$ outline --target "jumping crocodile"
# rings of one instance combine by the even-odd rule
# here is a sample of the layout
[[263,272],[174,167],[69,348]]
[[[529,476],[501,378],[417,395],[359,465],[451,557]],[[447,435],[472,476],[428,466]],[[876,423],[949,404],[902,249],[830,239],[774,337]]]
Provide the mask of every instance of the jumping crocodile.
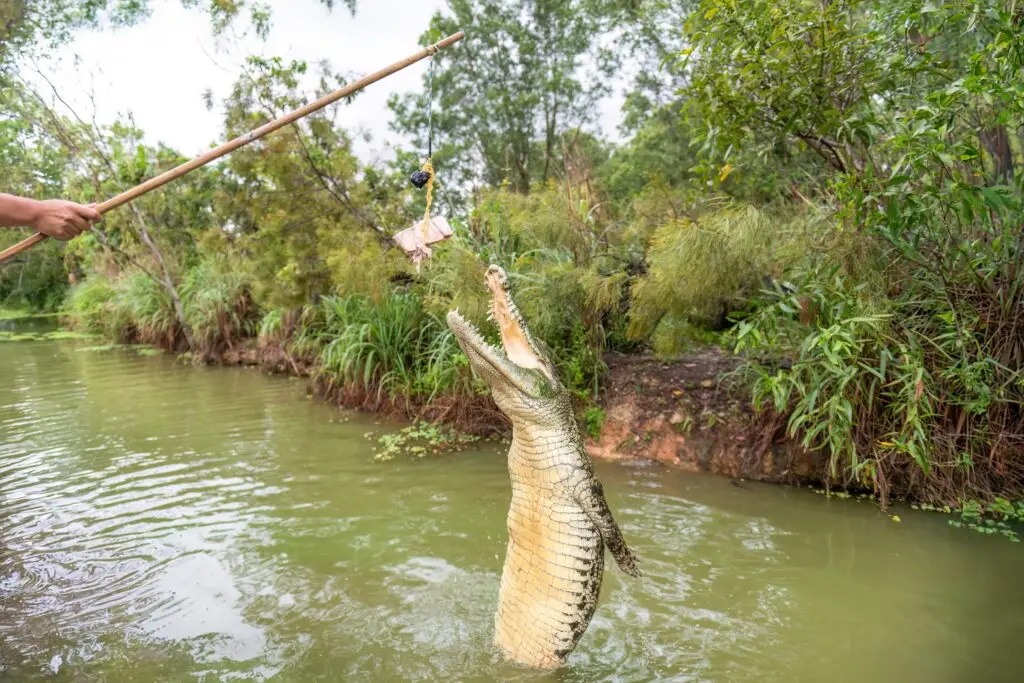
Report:
[[572,410],[570,394],[559,380],[552,361],[531,334],[511,297],[506,272],[492,264],[484,280],[491,293],[491,316],[500,330],[503,351],[485,342],[474,326],[453,310],[446,320],[476,374],[487,382],[497,405],[513,424],[513,440],[507,456],[513,496],[506,522],[509,536],[499,593],[494,642],[508,658],[524,666],[550,670],[563,665],[586,631],[597,605],[603,576],[605,544],[622,571],[635,578],[640,575],[636,560],[613,517],[593,468]]

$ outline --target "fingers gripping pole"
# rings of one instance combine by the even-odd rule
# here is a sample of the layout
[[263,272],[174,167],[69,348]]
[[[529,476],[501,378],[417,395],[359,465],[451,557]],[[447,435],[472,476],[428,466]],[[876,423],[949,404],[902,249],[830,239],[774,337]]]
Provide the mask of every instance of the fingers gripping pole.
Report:
[[[432,45],[426,47],[404,59],[337,90],[315,101],[205,153],[177,167],[155,177],[96,206],[96,210],[101,214],[118,207],[219,158],[358,91],[448,47],[464,38],[466,33],[460,31]],[[0,264],[46,239],[45,235],[38,233],[0,252]]]

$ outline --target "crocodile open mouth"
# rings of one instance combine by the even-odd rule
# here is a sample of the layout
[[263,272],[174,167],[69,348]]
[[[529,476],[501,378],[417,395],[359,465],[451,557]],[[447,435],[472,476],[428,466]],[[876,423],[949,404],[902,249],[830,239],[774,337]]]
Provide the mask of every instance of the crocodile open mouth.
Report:
[[507,276],[503,270],[496,266],[490,266],[484,281],[491,292],[491,302],[490,317],[498,326],[506,356],[519,367],[538,370],[550,378],[547,367],[532,342],[524,321],[509,293]]
[[502,268],[491,265],[484,280],[491,293],[490,317],[498,326],[502,342],[502,349],[485,341],[476,328],[461,316],[457,310],[448,313],[447,322],[473,366],[493,387],[494,379],[490,374],[495,372],[527,394],[534,395],[538,392],[537,371],[549,380],[553,380],[550,369],[534,345],[520,313],[509,295],[507,278]]

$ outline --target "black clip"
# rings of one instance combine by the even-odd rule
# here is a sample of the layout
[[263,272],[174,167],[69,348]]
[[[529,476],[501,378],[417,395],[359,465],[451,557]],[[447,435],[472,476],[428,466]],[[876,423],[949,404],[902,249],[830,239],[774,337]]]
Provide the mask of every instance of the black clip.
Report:
[[425,186],[432,176],[429,172],[422,170],[418,170],[411,175],[410,180],[411,182],[416,188],[421,189]]

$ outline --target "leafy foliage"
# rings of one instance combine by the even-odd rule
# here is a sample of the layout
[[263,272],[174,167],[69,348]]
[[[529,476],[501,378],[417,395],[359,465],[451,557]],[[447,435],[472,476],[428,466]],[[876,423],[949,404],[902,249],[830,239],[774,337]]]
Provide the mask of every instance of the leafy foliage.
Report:
[[[797,355],[790,370],[756,369],[755,397],[790,415],[789,431],[830,453],[835,471],[877,489],[884,498],[891,492],[939,501],[965,497],[988,499],[996,492],[1018,492],[1024,485],[1024,412],[1024,357],[1019,330],[1024,329],[1024,269],[1021,228],[1024,200],[1021,183],[1011,183],[1014,162],[999,130],[1019,128],[1024,121],[1024,101],[1019,98],[1024,53],[1012,38],[1021,18],[1000,3],[928,5],[897,3],[867,11],[869,3],[784,3],[775,9],[769,26],[756,4],[737,6],[711,2],[702,14],[704,28],[730,34],[735,45],[712,48],[743,56],[723,71],[739,80],[711,75],[704,52],[695,65],[695,87],[705,88],[704,114],[720,113],[705,139],[712,153],[728,141],[771,142],[735,127],[741,119],[757,118],[788,143],[804,142],[827,163],[821,185],[835,198],[837,234],[852,234],[866,248],[860,266],[802,267],[803,283],[797,294],[766,298],[736,334],[740,349],[792,349]],[[819,74],[798,69],[794,60],[811,49]],[[833,52],[833,45],[845,45],[849,53]],[[745,93],[752,99],[739,110]]]
[[186,322],[191,328],[201,353],[208,354],[225,346],[230,347],[243,338],[251,337],[256,326],[256,310],[251,301],[251,278],[246,272],[224,257],[215,255],[203,259],[186,274],[180,291],[185,302]]
[[392,294],[376,305],[363,295],[325,297],[318,306],[310,310],[295,343],[297,349],[307,353],[314,350],[319,358],[321,376],[325,378],[332,390],[336,384],[340,389],[368,394],[377,402],[388,400],[428,401],[442,394],[473,393],[468,366],[452,334],[442,318],[426,312],[419,298],[409,294]]
[[648,338],[659,325],[702,320],[706,326],[742,301],[743,297],[754,291],[771,268],[771,244],[773,236],[769,218],[751,206],[719,206],[703,214],[670,218],[654,231],[649,243],[648,272],[634,285],[630,332],[635,337]]

